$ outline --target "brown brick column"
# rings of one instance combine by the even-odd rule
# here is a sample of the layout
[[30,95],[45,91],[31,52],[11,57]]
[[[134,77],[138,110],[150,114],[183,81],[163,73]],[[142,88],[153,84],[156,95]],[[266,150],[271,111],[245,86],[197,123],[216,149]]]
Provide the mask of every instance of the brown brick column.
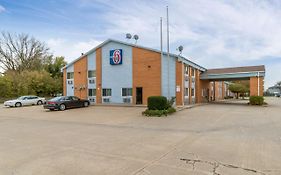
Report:
[[75,87],[74,91],[74,95],[78,97],[83,99],[87,99],[87,94],[88,90],[87,85],[88,87],[87,74],[87,56],[85,56],[74,63],[74,83]]
[[66,93],[67,90],[66,87],[67,89],[66,85],[66,81],[67,77],[65,76],[67,76],[66,69],[66,67],[63,71],[63,96],[66,96],[67,95],[67,91]]
[[[264,77],[250,77],[250,96],[263,96],[264,82]],[[259,83],[259,95],[258,92],[258,81]]]
[[200,71],[198,70],[196,70],[195,77],[195,101],[196,103],[200,103],[202,98],[202,88],[200,82]]
[[180,91],[178,93],[176,88],[176,105],[183,105],[184,88],[183,86],[184,80],[184,76],[183,72],[184,68],[184,64],[181,64],[183,63],[177,61],[176,64],[176,87],[180,87]]
[[192,94],[191,96],[192,89],[192,71],[193,67],[189,66],[189,75],[188,73],[189,77],[189,88],[188,86],[189,94],[189,104],[192,104]]
[[101,48],[98,48],[96,51],[96,103],[98,104],[102,103],[102,57]]

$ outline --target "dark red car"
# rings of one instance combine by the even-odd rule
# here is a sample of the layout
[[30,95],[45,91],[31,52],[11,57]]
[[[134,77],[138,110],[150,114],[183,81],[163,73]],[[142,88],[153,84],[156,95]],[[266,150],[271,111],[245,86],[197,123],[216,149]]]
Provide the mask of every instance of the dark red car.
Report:
[[75,96],[63,96],[59,97],[56,97],[47,101],[45,105],[43,106],[45,109],[54,110],[59,110],[63,111],[63,110],[71,108],[88,107],[90,105],[90,101],[88,100],[84,100],[79,98]]

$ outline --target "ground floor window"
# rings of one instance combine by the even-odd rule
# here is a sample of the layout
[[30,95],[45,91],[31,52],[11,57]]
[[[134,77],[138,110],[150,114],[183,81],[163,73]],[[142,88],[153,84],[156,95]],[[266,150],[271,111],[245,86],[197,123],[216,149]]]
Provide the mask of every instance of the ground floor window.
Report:
[[132,88],[122,88],[122,97],[131,96],[132,96]]
[[96,96],[96,89],[88,89],[88,96]]
[[191,96],[194,97],[195,95],[195,89],[193,87],[191,90]]
[[185,88],[184,96],[185,94],[185,96],[189,96],[189,88]]
[[132,101],[132,88],[122,88],[122,94],[121,94],[123,99],[123,103],[131,103]]
[[112,96],[112,90],[110,89],[102,89],[102,96]]

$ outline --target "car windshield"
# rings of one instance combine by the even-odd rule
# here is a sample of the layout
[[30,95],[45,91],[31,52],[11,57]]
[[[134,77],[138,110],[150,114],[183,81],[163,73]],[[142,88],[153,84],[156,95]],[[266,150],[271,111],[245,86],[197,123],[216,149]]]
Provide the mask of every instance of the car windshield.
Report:
[[58,101],[63,97],[56,97],[49,100],[50,101]]
[[26,96],[22,96],[17,99],[19,100],[23,100],[27,97]]

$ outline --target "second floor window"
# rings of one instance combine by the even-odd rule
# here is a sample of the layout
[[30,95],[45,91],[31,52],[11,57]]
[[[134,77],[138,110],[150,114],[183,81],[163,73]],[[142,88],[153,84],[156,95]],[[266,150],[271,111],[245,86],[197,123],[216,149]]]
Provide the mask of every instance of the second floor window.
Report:
[[67,72],[67,79],[73,79],[74,77],[74,72]]
[[92,78],[96,77],[96,71],[94,70],[89,70],[88,73],[88,78]]

